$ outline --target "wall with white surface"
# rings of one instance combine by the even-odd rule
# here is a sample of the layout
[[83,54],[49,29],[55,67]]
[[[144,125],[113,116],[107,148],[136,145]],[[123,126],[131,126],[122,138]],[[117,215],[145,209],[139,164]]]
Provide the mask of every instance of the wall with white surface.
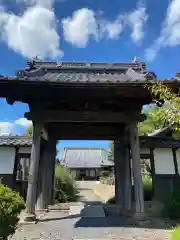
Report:
[[178,173],[180,174],[180,149],[177,149],[176,152],[176,156],[178,169]]
[[172,150],[171,148],[158,148],[154,150],[154,160],[155,170],[155,174],[175,174],[175,169]]
[[0,147],[0,174],[13,174],[14,167],[15,153],[15,148],[13,147]]

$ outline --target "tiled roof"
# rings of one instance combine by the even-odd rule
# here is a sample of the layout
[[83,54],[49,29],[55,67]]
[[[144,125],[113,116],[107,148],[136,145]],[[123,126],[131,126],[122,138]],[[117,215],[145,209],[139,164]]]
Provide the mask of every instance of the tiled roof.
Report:
[[[67,164],[74,164],[75,160],[75,164],[80,164],[78,163],[84,162],[85,165],[92,164],[98,164],[98,166],[103,165],[108,165],[112,163],[108,161],[108,153],[106,150],[99,148],[65,148],[63,152],[65,153],[64,156],[65,156],[64,160],[65,160]],[[175,139],[171,137],[146,136],[140,136],[140,147],[144,148],[145,147],[158,147],[158,146],[166,148],[180,148],[180,141],[179,139]],[[0,136],[0,146],[31,146],[32,144],[32,137],[30,136]],[[93,160],[98,158],[98,161]],[[92,159],[89,162],[88,159]],[[85,160],[83,160],[84,158],[85,156]],[[72,161],[72,159],[76,159]]]
[[108,152],[101,148],[65,148],[64,152],[63,163],[65,167],[70,168],[99,168],[103,166],[109,166],[113,165],[112,163],[108,161]]
[[162,137],[150,136],[152,137],[148,136],[141,136],[140,139],[140,147],[145,148],[149,147],[150,148],[155,148],[153,147],[158,148],[158,147],[165,148],[180,148],[180,141],[179,139],[175,139],[171,137]]
[[44,62],[35,60],[37,61],[29,61],[28,66],[25,70],[21,70],[17,72],[17,77],[21,80],[31,81],[50,82],[56,82],[56,83],[60,82],[64,83],[69,82],[78,82],[82,83],[89,82],[110,82],[114,83],[123,82],[146,82],[149,80],[155,80],[156,78],[155,74],[151,72],[146,72],[146,67],[145,63],[101,63],[79,62]]
[[32,144],[32,137],[28,136],[30,137],[22,136],[0,136],[0,146],[31,146]]
[[157,136],[155,137],[164,136],[172,130],[168,127],[164,127],[166,128],[163,128],[156,130],[153,132],[147,135],[150,136],[151,137],[152,136],[154,137]]

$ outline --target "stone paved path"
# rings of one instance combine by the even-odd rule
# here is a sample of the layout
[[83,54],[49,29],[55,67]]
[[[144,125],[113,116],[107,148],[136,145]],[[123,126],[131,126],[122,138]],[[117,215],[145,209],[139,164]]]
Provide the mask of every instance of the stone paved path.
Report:
[[90,203],[89,202],[97,204],[97,203],[101,203],[103,202],[101,198],[93,192],[94,185],[96,185],[96,182],[94,181],[77,181],[76,184],[79,191],[80,199],[82,201],[86,203]]
[[[71,240],[75,239],[80,240],[108,240],[112,239],[135,240],[163,240],[170,239],[168,231],[161,229],[157,229],[141,227],[133,227],[131,222],[126,222],[120,217],[83,218],[79,214],[69,215],[69,211],[64,212],[56,210],[57,211],[51,211],[44,216],[37,224],[25,225],[18,229],[17,228],[16,234],[11,238],[14,240],[40,240],[38,239],[47,240]],[[92,192],[91,187],[91,183],[78,183],[78,187],[80,191],[81,201],[87,206],[90,202],[96,204],[101,202],[101,199]]]
[[69,216],[68,213],[64,213],[56,211],[52,211],[42,218],[41,222],[31,225],[25,225],[18,229],[16,233],[12,239],[21,240],[34,240],[38,239],[47,240],[68,240],[77,239],[108,240],[112,239],[137,240],[164,240],[169,239],[168,237],[169,235],[167,231],[163,229],[154,229],[140,228],[136,228],[124,223],[120,217],[112,218],[108,217],[104,218],[81,218],[75,215],[73,216]]

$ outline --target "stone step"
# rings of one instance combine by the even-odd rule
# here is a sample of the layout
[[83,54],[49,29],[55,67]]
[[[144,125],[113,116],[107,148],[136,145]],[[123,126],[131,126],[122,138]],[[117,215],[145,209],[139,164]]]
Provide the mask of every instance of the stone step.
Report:
[[79,215],[80,217],[87,218],[104,218],[105,216],[104,210],[102,205],[81,205],[79,206],[71,206],[70,208],[69,215]]

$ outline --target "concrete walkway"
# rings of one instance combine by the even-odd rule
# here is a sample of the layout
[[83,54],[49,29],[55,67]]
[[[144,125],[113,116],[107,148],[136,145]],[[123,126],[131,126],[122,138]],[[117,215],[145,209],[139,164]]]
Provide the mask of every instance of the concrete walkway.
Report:
[[[100,197],[93,193],[92,188],[92,184],[96,183],[84,182],[77,182],[79,190],[80,198],[81,202],[71,206],[71,213],[68,211],[61,211],[57,210],[51,211],[41,218],[41,219],[37,224],[25,225],[21,226],[21,228],[18,228],[12,239],[21,240],[40,240],[38,239],[47,240],[71,240],[75,239],[80,240],[108,240],[112,239],[135,240],[164,240],[169,239],[169,232],[164,229],[151,226],[146,227],[142,226],[137,227],[133,226],[131,221],[127,221],[121,217],[116,216],[112,217],[100,217],[103,216],[94,217],[98,211],[102,214],[101,210],[98,208],[102,201]],[[89,206],[91,207],[83,215],[87,217],[83,217],[82,210]],[[75,205],[79,207],[73,208]]]
[[82,218],[104,218],[105,216],[104,210],[102,205],[92,205],[80,204],[82,205],[70,206],[69,215],[78,215]]
[[90,203],[94,204],[92,203],[99,204],[97,203],[101,204],[103,201],[103,200],[99,195],[95,194],[95,192],[93,190],[97,184],[96,181],[76,181],[77,188],[79,192],[80,200],[82,202],[86,203]]
[[161,229],[150,228],[140,227],[134,227],[129,223],[125,223],[123,219],[119,217],[115,217],[111,218],[110,217],[100,218],[82,218],[77,215],[73,215],[69,216],[68,212],[52,211],[45,216],[37,224],[25,225],[18,229],[12,239],[15,240],[40,240],[38,239],[47,240],[70,240],[74,239],[89,240],[108,240],[113,239],[120,240],[118,239],[129,240],[163,240],[170,239],[168,231]]

